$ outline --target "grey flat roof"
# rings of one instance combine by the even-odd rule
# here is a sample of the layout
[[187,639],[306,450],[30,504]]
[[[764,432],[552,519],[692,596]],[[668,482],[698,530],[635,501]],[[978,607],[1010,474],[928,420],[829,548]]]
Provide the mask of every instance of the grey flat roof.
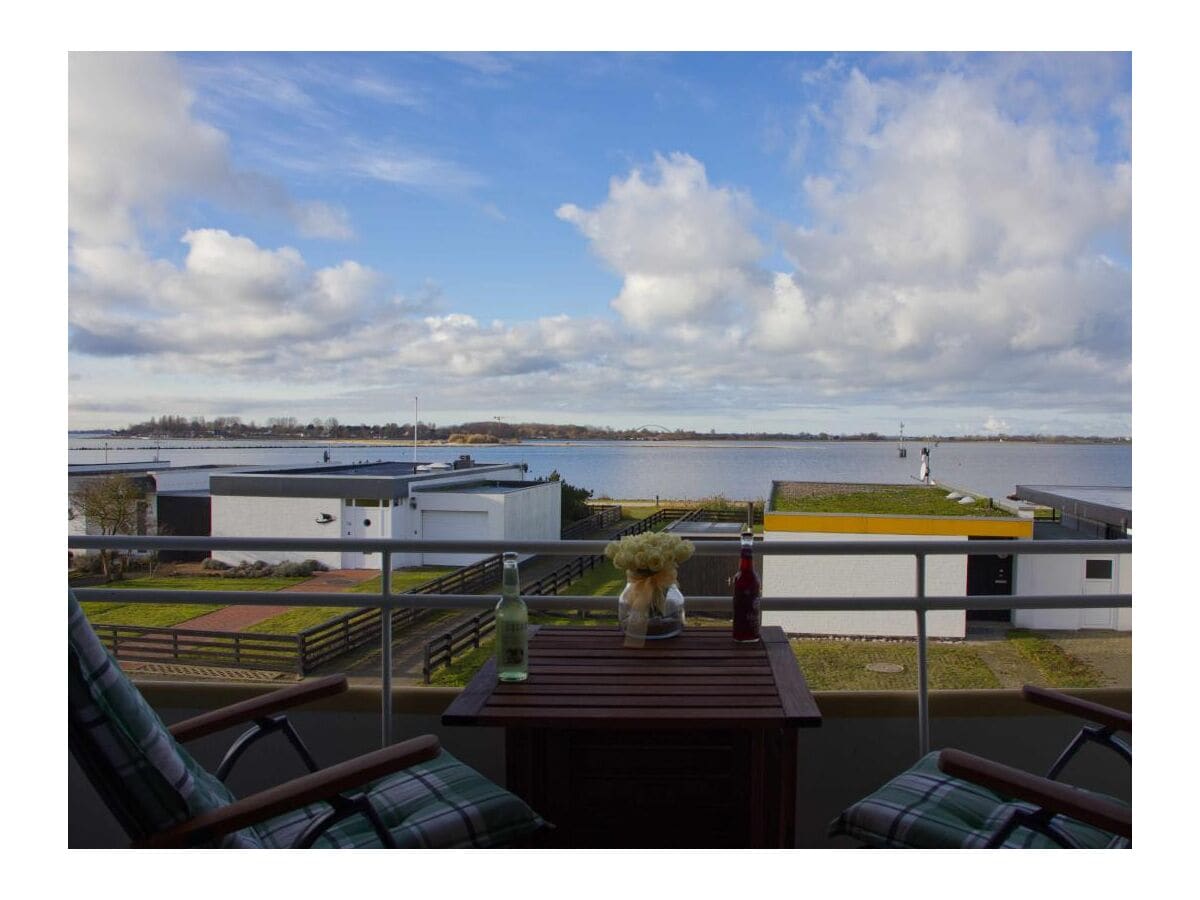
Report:
[[388,462],[340,466],[324,466],[300,469],[284,469],[213,475],[209,481],[212,495],[233,496],[394,499],[408,497],[410,486],[417,487],[428,481],[435,485],[449,478],[464,478],[469,485],[487,479],[488,474],[520,467],[520,463],[475,465],[469,468],[415,473],[415,463]]
[[361,475],[385,477],[405,476],[415,474],[417,466],[429,464],[422,462],[389,461],[385,462],[327,465],[298,468],[286,467],[262,469],[256,474],[265,475],[279,474],[296,475],[341,476],[357,476]]
[[481,482],[454,483],[442,485],[436,485],[425,488],[414,485],[412,493],[439,493],[443,492],[489,494],[502,494],[524,490],[539,486],[546,482],[537,482],[487,481]]
[[1015,495],[1020,499],[1057,509],[1074,516],[1126,528],[1132,528],[1132,488],[1127,486],[1034,485],[1016,485]]
[[745,523],[731,522],[717,522],[695,521],[674,522],[664,530],[679,534],[684,534],[697,536],[712,535],[728,535],[739,536],[745,527]]

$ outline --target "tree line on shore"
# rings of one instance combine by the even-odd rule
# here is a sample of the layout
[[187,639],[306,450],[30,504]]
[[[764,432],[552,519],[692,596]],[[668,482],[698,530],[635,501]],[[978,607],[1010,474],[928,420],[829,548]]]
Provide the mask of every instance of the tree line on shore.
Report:
[[[544,423],[509,423],[497,420],[468,422],[449,426],[440,426],[432,422],[417,422],[417,437],[422,440],[472,443],[532,440],[748,440],[871,441],[898,440],[899,436],[868,432],[852,434],[802,431],[792,432],[724,432],[683,429],[662,430],[650,425],[632,429],[584,425]],[[253,420],[245,422],[238,416],[220,416],[212,418],[162,415],[115,432],[113,436],[175,439],[194,438],[214,438],[306,440],[413,440],[413,423],[357,424],[342,423],[335,418],[315,418],[305,423],[294,417],[273,417],[260,424]],[[1100,436],[990,434],[963,436],[906,436],[910,442],[1001,440],[1043,442],[1129,442],[1129,438]]]

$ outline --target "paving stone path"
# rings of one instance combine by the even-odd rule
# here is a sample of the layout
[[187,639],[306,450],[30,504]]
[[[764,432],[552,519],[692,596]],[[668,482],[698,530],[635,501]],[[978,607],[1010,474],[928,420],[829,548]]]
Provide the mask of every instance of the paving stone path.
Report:
[[[175,627],[188,630],[225,632],[239,632],[252,625],[288,611],[294,607],[286,605],[259,606],[231,605],[216,611],[179,623]],[[319,573],[304,581],[283,589],[278,593],[335,592],[343,591],[377,576],[378,570],[355,570],[334,570]]]

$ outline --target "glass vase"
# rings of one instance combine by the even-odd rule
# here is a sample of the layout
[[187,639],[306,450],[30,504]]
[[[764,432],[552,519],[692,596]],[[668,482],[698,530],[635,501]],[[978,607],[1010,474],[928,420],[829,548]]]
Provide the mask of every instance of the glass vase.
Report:
[[[619,625],[629,637],[650,640],[666,639],[678,635],[685,625],[685,599],[675,582],[661,588],[631,574],[618,600],[618,617]],[[645,596],[639,597],[639,592],[650,595],[648,604]]]

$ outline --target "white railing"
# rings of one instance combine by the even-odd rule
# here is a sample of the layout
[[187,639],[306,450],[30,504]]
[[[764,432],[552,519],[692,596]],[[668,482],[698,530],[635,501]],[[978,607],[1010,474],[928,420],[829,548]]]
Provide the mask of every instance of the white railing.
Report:
[[[981,596],[926,596],[926,560],[928,556],[993,554],[1014,556],[1076,554],[1103,555],[1132,553],[1132,540],[1096,540],[848,541],[766,541],[755,544],[755,555],[843,556],[848,555],[913,556],[915,595],[866,597],[763,597],[761,609],[784,611],[906,610],[915,613],[918,657],[918,744],[921,755],[929,751],[928,671],[926,615],[930,610],[987,610],[1121,608],[1132,606],[1132,594]],[[150,536],[69,536],[70,549],[143,550],[248,550],[312,552],[380,552],[383,578],[380,593],[288,593],[288,606],[334,606],[381,609],[382,745],[392,743],[392,613],[399,609],[457,609],[486,608],[495,602],[491,595],[393,593],[390,585],[393,553],[468,553],[486,556],[505,551],[527,554],[574,556],[603,554],[606,540],[521,541],[480,541]],[[204,603],[277,606],[281,600],[279,593],[259,591],[210,591],[79,588],[75,592],[79,600],[136,603]],[[530,609],[616,609],[617,597],[560,595],[525,597]],[[741,552],[738,539],[695,541],[696,555],[736,556]],[[730,596],[688,596],[688,609],[710,612],[731,612]]]

